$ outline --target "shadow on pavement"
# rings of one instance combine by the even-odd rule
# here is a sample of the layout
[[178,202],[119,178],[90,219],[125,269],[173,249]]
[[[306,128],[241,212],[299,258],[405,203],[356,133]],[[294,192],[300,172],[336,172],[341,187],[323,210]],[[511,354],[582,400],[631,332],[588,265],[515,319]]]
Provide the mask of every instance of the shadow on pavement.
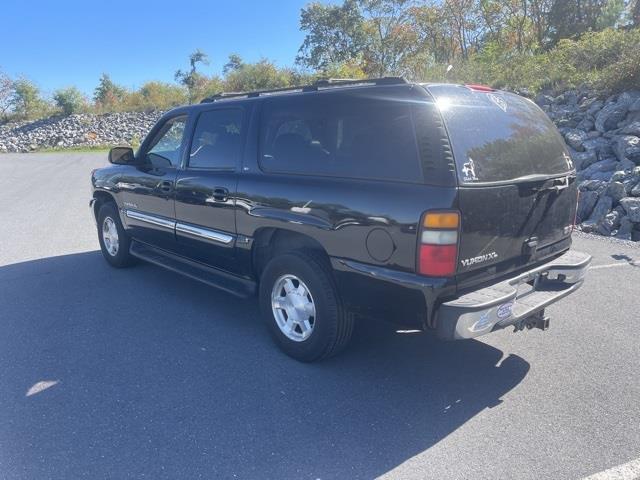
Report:
[[495,405],[526,376],[530,365],[517,355],[502,359],[502,352],[481,342],[442,343],[426,335],[397,334],[390,326],[361,322],[346,353],[320,364],[306,365],[291,360],[276,349],[258,318],[256,302],[243,301],[155,267],[143,265],[122,271],[109,268],[98,251],[37,260],[0,267],[0,465],[1,478],[231,478],[369,478],[381,475],[437,443],[480,412]]

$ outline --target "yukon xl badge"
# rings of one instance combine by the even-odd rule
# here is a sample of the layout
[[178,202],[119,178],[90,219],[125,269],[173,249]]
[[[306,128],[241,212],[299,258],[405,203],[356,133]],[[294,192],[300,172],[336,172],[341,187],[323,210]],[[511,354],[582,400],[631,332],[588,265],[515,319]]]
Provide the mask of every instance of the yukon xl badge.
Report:
[[487,262],[485,261],[493,260],[498,258],[498,254],[495,252],[490,252],[492,253],[485,254],[471,258],[461,260],[462,266],[467,267],[477,264]]

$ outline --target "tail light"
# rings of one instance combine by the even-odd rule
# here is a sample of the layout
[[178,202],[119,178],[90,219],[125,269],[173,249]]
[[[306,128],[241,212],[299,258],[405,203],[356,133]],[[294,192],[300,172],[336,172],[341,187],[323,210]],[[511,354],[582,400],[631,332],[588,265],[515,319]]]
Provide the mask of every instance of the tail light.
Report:
[[473,91],[482,92],[492,92],[497,91],[491,87],[485,85],[475,84],[467,84],[464,86]]
[[429,276],[442,277],[454,276],[456,270],[460,217],[459,212],[427,212],[423,217],[420,232],[420,238],[417,261],[418,267],[418,273]]

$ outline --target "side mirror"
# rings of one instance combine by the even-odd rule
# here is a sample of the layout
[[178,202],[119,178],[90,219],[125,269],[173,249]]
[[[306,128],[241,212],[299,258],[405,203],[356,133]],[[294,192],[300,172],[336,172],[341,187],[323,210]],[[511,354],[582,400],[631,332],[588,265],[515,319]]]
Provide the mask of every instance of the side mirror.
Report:
[[135,157],[133,149],[129,147],[113,147],[109,152],[108,158],[110,163],[115,164],[123,165],[127,164],[131,164],[135,162]]

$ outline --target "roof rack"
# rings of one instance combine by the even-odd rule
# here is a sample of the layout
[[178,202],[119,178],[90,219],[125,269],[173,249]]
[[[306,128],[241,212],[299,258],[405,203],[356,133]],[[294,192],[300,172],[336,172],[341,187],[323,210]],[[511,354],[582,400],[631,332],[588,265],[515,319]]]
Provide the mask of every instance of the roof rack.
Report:
[[200,103],[209,103],[227,99],[244,97],[249,98],[253,98],[261,96],[281,93],[306,92],[316,91],[323,89],[346,86],[369,85],[395,85],[406,84],[410,83],[403,77],[380,77],[382,78],[362,79],[341,79],[335,78],[321,79],[309,85],[260,90],[245,92],[223,92],[203,99]]

